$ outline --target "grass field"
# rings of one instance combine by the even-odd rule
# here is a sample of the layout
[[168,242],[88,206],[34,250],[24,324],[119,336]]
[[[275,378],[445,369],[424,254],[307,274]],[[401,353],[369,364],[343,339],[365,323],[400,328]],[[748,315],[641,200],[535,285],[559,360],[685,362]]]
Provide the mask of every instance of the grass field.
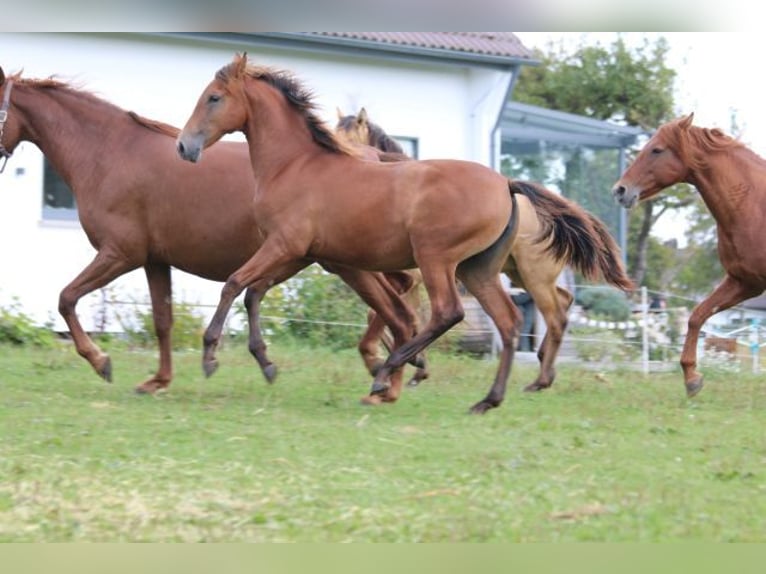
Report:
[[357,403],[369,384],[354,351],[332,352],[293,345],[272,345],[272,355],[281,368],[276,384],[267,386],[243,346],[223,349],[219,371],[209,381],[202,378],[199,353],[175,354],[176,378],[169,392],[156,397],[136,396],[131,390],[156,366],[155,353],[112,349],[115,384],[103,384],[70,346],[44,351],[0,346],[0,541],[252,541],[448,541],[560,542],[569,541],[766,541],[766,382],[753,375],[706,368],[707,386],[695,400],[686,400],[679,370],[646,378],[634,372],[603,372],[562,366],[553,390],[535,395],[519,392],[535,375],[531,365],[516,365],[505,404],[482,417],[466,415],[469,406],[485,395],[495,370],[495,362],[431,353],[432,377],[417,389],[406,389],[398,404],[367,408]]

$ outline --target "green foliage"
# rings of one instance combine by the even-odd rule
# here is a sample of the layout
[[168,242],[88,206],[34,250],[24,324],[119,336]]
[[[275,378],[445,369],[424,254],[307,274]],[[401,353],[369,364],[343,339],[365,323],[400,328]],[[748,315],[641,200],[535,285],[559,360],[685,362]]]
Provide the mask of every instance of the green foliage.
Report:
[[27,315],[22,311],[20,302],[15,297],[13,301],[8,307],[0,307],[0,343],[18,345],[29,345],[37,347],[49,347],[53,345],[55,338],[51,325],[39,326]]
[[[182,302],[173,302],[172,348],[176,351],[200,348],[205,325],[203,315],[190,304]],[[156,337],[151,306],[135,305],[132,312],[125,315],[117,314],[117,318],[123,329],[128,342],[132,345],[144,348],[153,348],[156,344]]]
[[564,111],[603,120],[623,121],[627,124],[652,129],[671,118],[673,113],[673,88],[676,72],[666,66],[665,58],[669,48],[667,41],[662,37],[653,45],[648,39],[638,48],[630,49],[622,38],[618,37],[610,46],[581,46],[573,53],[566,53],[562,46],[551,46],[548,53],[538,53],[542,65],[535,67],[526,66],[522,69],[518,83],[514,91],[514,98],[519,101],[551,109]]
[[[277,338],[292,338],[313,346],[326,346],[333,349],[355,348],[365,327],[368,309],[360,297],[334,274],[329,274],[316,265],[308,268],[299,275],[272,289],[263,300],[261,307],[262,324],[265,334]],[[244,307],[240,307],[239,311],[246,320]]]
[[626,339],[621,331],[584,326],[573,326],[568,330],[568,335],[573,340],[576,351],[577,357],[588,363],[601,363],[608,362],[612,364],[616,364],[621,362],[635,360],[640,353],[640,348],[635,345],[633,341]]
[[[649,132],[675,116],[673,90],[676,72],[667,66],[665,61],[669,46],[664,37],[652,43],[648,40],[636,48],[630,48],[620,36],[609,45],[581,46],[569,54],[561,44],[549,46],[548,53],[538,53],[542,65],[535,67],[523,67],[513,97],[519,101],[551,109],[643,128]],[[554,184],[566,195],[602,219],[616,235],[619,226],[620,210],[608,192],[618,176],[615,150],[601,151],[571,146],[548,146],[548,153],[554,152],[556,157],[544,158],[549,172],[541,182]],[[644,257],[651,227],[656,221],[649,212],[636,210],[637,215],[630,219],[640,222],[637,226],[631,223],[629,231],[630,253],[635,255],[628,266],[629,274],[643,285],[647,272]],[[656,200],[660,210],[672,209],[677,201],[672,193]],[[546,172],[540,165],[529,164],[538,175]],[[548,174],[560,172],[562,164],[565,170],[553,178]],[[515,175],[522,166],[518,165],[509,175]],[[653,277],[650,282],[661,283],[660,277]],[[656,267],[649,273],[662,273]],[[637,235],[643,227],[646,232]]]
[[622,292],[613,288],[591,287],[585,287],[578,290],[576,294],[576,302],[584,308],[588,313],[589,317],[613,321],[623,321],[629,318],[631,314],[631,308],[630,303],[626,295]]
[[691,224],[686,234],[687,245],[682,254],[684,265],[674,280],[672,288],[691,297],[707,295],[723,279],[724,273],[717,251],[717,229],[714,219],[700,198],[692,206]]

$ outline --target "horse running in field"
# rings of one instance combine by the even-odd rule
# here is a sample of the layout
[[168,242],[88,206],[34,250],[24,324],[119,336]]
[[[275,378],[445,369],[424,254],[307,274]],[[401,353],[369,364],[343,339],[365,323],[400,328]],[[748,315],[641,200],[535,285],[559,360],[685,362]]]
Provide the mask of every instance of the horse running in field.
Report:
[[695,186],[717,224],[718,254],[726,274],[721,283],[693,309],[688,322],[688,329],[680,359],[687,396],[694,397],[703,387],[703,375],[697,372],[697,345],[700,330],[710,316],[760,294],[766,289],[766,250],[759,247],[766,239],[766,161],[740,142],[718,130],[693,126],[693,113],[660,126],[612,189],[615,198],[626,208],[631,208],[638,202],[653,197],[664,189],[679,182],[685,182]]
[[[8,159],[20,141],[29,141],[38,146],[75,195],[80,222],[97,254],[93,260],[60,294],[59,309],[70,331],[77,350],[105,380],[112,380],[111,358],[95,344],[82,327],[74,310],[79,299],[133,269],[144,267],[149,287],[154,322],[160,350],[160,362],[158,372],[137,387],[137,392],[152,393],[168,387],[172,378],[171,347],[171,266],[210,280],[222,281],[249,259],[262,242],[252,208],[254,185],[247,144],[227,142],[215,147],[204,166],[195,166],[179,161],[173,145],[179,129],[137,116],[91,94],[54,79],[26,79],[17,74],[6,77],[0,67],[0,162]],[[396,293],[405,287],[380,275],[329,264],[324,267],[336,273],[373,307],[402,341],[408,339],[415,332],[414,314]],[[269,383],[276,376],[276,368],[268,359],[258,323],[257,304],[265,291],[256,283],[244,297],[250,320],[250,348]],[[361,345],[360,350],[370,368],[377,359],[374,347],[370,352]]]
[[[542,315],[547,327],[545,335],[538,350],[540,370],[536,380],[526,386],[524,391],[539,391],[552,386],[555,376],[555,363],[568,322],[568,311],[574,299],[570,292],[556,283],[565,265],[570,264],[589,278],[595,278],[599,272],[608,283],[625,291],[633,290],[633,284],[624,272],[618,248],[604,224],[597,218],[570,200],[543,188],[519,181],[513,181],[512,188],[518,192],[519,227],[508,258],[502,269],[514,285],[526,289]],[[386,153],[381,158],[384,162],[406,159],[401,148],[380,126],[370,121],[366,111],[363,107],[357,115],[343,115],[339,108],[336,132],[350,143],[375,147]],[[383,324],[379,320],[373,324],[378,330],[383,331]],[[408,302],[415,308],[417,300],[408,297]],[[595,259],[589,258],[588,252],[599,254]]]
[[[231,63],[221,68],[203,91],[176,144],[181,158],[194,162],[227,132],[242,131],[248,140],[255,185],[255,214],[265,238],[262,246],[245,265],[230,276],[222,290],[218,307],[204,337],[203,363],[209,373],[216,367],[215,352],[227,314],[237,294],[254,282],[270,282],[297,272],[308,256],[368,270],[398,270],[419,267],[430,302],[431,316],[424,328],[403,346],[399,343],[377,373],[370,394],[362,400],[374,404],[398,399],[401,389],[401,369],[405,361],[421,351],[465,316],[456,287],[456,277],[476,298],[498,328],[503,345],[497,373],[487,395],[471,407],[471,412],[483,413],[502,404],[518,336],[519,312],[502,286],[498,275],[510,253],[518,222],[515,194],[521,191],[500,174],[478,163],[454,160],[407,161],[383,163],[363,159],[339,141],[315,114],[312,100],[300,83],[287,72],[249,65],[245,55],[236,55]],[[559,225],[569,224],[567,218],[560,218]]]

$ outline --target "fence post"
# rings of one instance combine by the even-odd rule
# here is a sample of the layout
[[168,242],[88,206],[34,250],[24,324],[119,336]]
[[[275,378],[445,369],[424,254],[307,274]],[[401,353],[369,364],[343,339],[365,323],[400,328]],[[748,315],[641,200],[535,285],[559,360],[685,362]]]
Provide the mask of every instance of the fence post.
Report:
[[649,371],[649,356],[648,333],[648,303],[647,288],[643,285],[641,288],[641,305],[642,327],[642,371],[644,375],[648,375]]
[[759,357],[759,351],[760,347],[759,340],[759,319],[754,317],[751,320],[749,340],[752,360],[752,372],[755,374],[759,373],[760,362]]

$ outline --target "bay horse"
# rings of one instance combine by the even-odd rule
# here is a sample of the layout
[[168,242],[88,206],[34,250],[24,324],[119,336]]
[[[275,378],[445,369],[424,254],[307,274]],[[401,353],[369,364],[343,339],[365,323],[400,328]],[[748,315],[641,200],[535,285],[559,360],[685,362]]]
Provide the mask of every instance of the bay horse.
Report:
[[766,250],[759,248],[766,237],[766,161],[740,142],[716,128],[712,129],[693,126],[693,113],[661,125],[613,187],[613,195],[626,209],[656,195],[664,189],[679,182],[686,182],[696,187],[717,225],[718,255],[726,274],[722,281],[705,299],[695,306],[688,320],[688,329],[680,359],[687,397],[694,397],[703,388],[703,375],[697,371],[697,348],[699,333],[706,320],[714,314],[760,294],[766,289]]
[[[227,312],[238,293],[249,284],[290,272],[294,261],[308,255],[361,268],[382,270],[419,268],[430,300],[431,316],[424,329],[404,346],[396,347],[377,374],[370,395],[362,400],[371,404],[398,399],[402,379],[392,377],[390,387],[383,384],[386,376],[399,370],[407,358],[420,351],[464,317],[456,285],[456,277],[474,295],[498,328],[503,344],[498,370],[488,394],[469,410],[480,414],[502,404],[518,336],[520,313],[500,284],[499,274],[510,253],[518,225],[517,193],[526,195],[555,213],[556,200],[533,186],[513,181],[478,163],[454,160],[384,162],[368,161],[345,147],[314,113],[314,105],[307,90],[288,72],[248,64],[246,55],[235,55],[233,61],[220,69],[204,89],[176,144],[181,158],[194,162],[227,132],[242,131],[247,138],[255,178],[257,215],[265,240],[260,250],[226,281],[216,312],[205,334],[203,365],[215,367],[215,351]],[[576,243],[580,225],[593,226],[590,218],[579,219],[553,216],[541,241],[556,229],[568,231]],[[614,253],[608,249],[575,251],[572,258],[585,257],[584,268],[597,269],[597,261]],[[547,247],[563,254],[572,250],[572,243],[556,243]]]
[[[244,142],[227,142],[213,149],[205,166],[192,166],[178,160],[173,145],[180,129],[126,111],[90,93],[53,79],[27,79],[18,74],[8,76],[0,69],[0,145],[0,161],[8,159],[20,141],[30,141],[39,148],[74,193],[81,225],[97,254],[91,263],[60,292],[59,309],[70,331],[76,349],[107,382],[112,380],[111,358],[86,334],[74,310],[79,299],[130,271],[143,266],[147,277],[160,356],[157,373],[136,387],[138,393],[152,393],[168,387],[172,379],[171,344],[172,309],[171,300],[171,266],[210,280],[222,281],[243,264],[262,243],[252,208],[253,187],[248,147]],[[363,297],[377,312],[385,314],[385,323],[403,341],[415,332],[414,314],[396,293],[406,287],[386,280],[382,275],[325,264]],[[269,383],[276,377],[276,366],[268,359],[258,323],[257,303],[266,291],[256,284],[244,296],[250,323],[249,347]],[[359,343],[367,367],[373,369],[378,357]],[[300,263],[305,266],[312,262],[308,258]]]
[[203,366],[208,374],[216,368],[215,352],[229,308],[238,294],[253,282],[268,282],[294,272],[307,256],[366,270],[391,271],[419,267],[430,302],[430,319],[423,329],[405,344],[399,343],[376,374],[370,394],[361,400],[370,404],[396,401],[401,393],[401,367],[465,316],[455,282],[456,276],[477,299],[496,325],[503,343],[497,374],[487,395],[471,407],[472,413],[484,413],[502,403],[512,364],[520,314],[499,281],[499,271],[508,254],[516,228],[517,214],[507,178],[478,163],[454,160],[382,163],[363,159],[341,143],[315,112],[315,105],[306,89],[288,72],[248,64],[247,56],[237,54],[229,64],[220,68],[203,92],[177,140],[177,151],[184,160],[198,162],[203,152],[227,133],[242,131],[247,139],[253,171],[255,216],[265,241],[248,262],[230,276],[223,287],[219,304],[204,336]]
[[[626,292],[635,288],[625,273],[619,249],[605,225],[595,216],[572,201],[540,186],[514,180],[512,188],[518,192],[519,227],[508,258],[502,268],[513,284],[526,290],[534,301],[548,327],[538,350],[540,369],[537,378],[523,389],[528,392],[540,391],[550,387],[555,379],[555,363],[568,322],[568,311],[574,300],[573,294],[556,283],[565,265],[571,265],[589,279],[596,279],[599,275],[610,284]],[[364,107],[356,114],[345,115],[338,107],[336,133],[350,144],[375,147],[382,152],[380,161],[400,161],[410,159],[382,127],[370,120]],[[371,322],[370,328],[382,332],[384,327],[381,320]],[[408,303],[416,309],[418,300],[407,294]]]

